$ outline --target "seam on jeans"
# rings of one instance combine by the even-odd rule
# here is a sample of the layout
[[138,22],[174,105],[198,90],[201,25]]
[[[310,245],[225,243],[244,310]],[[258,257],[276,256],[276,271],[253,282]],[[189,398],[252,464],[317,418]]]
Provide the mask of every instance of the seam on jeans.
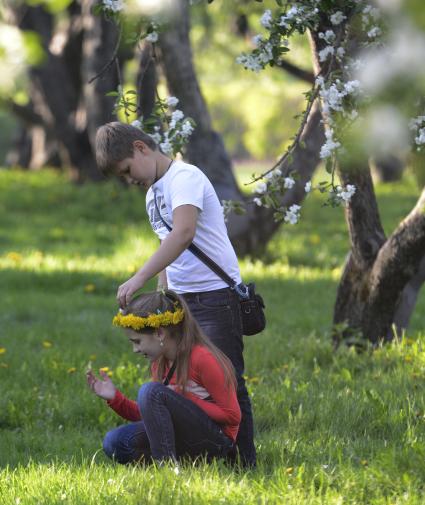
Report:
[[[160,414],[156,413],[158,418],[158,422],[161,428],[162,435],[160,438],[160,442],[163,449],[165,444],[165,450],[161,451],[166,454],[165,457],[175,457],[176,455],[175,440],[174,436],[174,454],[172,448],[172,443],[167,430],[166,430],[163,422],[164,420]],[[159,402],[165,404],[166,396],[163,394],[166,392],[163,388],[167,387],[159,384],[151,387],[150,387],[148,391],[150,398],[149,398],[152,403],[157,403],[159,399]],[[171,418],[171,412],[170,415]]]

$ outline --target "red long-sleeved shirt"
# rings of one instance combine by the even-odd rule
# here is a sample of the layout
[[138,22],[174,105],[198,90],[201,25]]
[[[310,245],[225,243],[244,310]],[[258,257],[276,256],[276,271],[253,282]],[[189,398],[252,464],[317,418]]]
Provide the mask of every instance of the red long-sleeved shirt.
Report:
[[[189,362],[188,381],[183,395],[197,405],[214,421],[221,426],[223,432],[234,441],[237,435],[241,418],[241,413],[234,386],[225,384],[225,377],[222,368],[210,351],[205,347],[196,344],[192,350]],[[125,419],[131,421],[138,421],[142,418],[136,401],[130,400],[117,390],[114,399],[107,401],[108,405],[118,414]],[[176,388],[176,373],[171,378],[168,386],[180,393],[180,388]],[[154,370],[155,363],[152,367]]]

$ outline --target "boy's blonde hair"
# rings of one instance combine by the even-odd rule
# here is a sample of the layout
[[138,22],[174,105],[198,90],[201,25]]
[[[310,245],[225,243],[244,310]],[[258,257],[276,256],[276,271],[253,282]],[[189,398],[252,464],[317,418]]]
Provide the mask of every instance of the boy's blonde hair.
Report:
[[95,142],[95,151],[97,166],[104,176],[113,175],[116,171],[118,163],[127,158],[132,158],[134,153],[134,142],[138,140],[143,142],[153,151],[157,150],[157,145],[150,135],[131,125],[119,122],[110,122],[102,126],[97,130]]

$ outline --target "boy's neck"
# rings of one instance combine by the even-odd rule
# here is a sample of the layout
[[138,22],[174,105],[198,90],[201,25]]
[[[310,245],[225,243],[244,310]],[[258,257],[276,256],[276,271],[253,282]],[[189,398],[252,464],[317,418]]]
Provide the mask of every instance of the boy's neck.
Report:
[[155,182],[156,182],[163,177],[168,170],[172,164],[174,160],[166,156],[161,153],[160,152],[158,158],[157,156],[156,171],[156,175]]

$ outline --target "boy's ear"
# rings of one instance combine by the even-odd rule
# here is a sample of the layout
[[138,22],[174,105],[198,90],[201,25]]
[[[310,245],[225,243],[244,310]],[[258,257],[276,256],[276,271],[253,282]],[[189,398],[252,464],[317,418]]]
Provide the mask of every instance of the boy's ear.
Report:
[[143,152],[146,150],[147,146],[142,140],[135,140],[133,143],[133,147],[134,149],[138,149],[139,151]]

